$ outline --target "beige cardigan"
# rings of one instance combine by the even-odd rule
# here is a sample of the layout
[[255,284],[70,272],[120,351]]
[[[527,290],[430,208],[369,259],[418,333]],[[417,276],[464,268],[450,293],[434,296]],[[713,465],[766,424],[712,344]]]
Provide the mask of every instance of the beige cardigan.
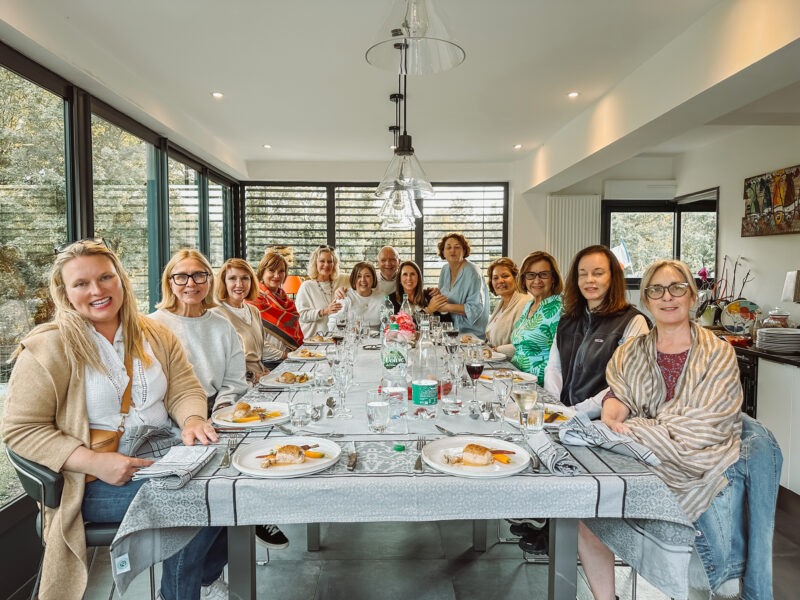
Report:
[[512,331],[521,314],[524,307],[531,298],[530,294],[523,294],[515,290],[507,306],[503,311],[502,306],[502,301],[497,304],[489,319],[486,331],[487,343],[510,358],[514,355],[515,350],[513,345],[510,341]]
[[227,319],[233,326],[242,342],[246,364],[246,369],[257,375],[265,371],[263,363],[261,362],[265,339],[260,312],[254,305],[244,303],[244,306],[248,308],[251,314],[251,321],[249,325],[235,313],[225,304],[221,304],[212,310]]
[[[7,446],[25,458],[40,463],[57,472],[78,446],[89,446],[89,425],[85,399],[83,369],[70,369],[58,329],[51,323],[32,331],[24,340],[9,382],[2,429],[2,435]],[[81,599],[87,584],[88,572],[84,529],[81,508],[86,475],[64,470],[64,487],[59,509],[46,509],[44,538],[46,543],[39,599]],[[162,326],[143,317],[144,333],[154,356],[162,366],[168,382],[164,400],[168,413],[180,427],[190,415],[206,415],[206,395],[174,334]]]

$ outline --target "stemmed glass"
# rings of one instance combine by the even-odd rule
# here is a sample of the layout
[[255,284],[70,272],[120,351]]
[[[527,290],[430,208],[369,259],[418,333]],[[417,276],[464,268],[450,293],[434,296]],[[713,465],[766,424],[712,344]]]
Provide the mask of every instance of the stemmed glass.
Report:
[[345,397],[352,380],[353,371],[352,370],[352,362],[340,361],[336,364],[333,374],[339,397],[339,400],[334,414],[336,418],[347,419],[352,419],[352,414],[345,404]]
[[528,438],[528,420],[530,412],[536,406],[538,398],[538,393],[537,386],[532,383],[518,383],[513,385],[513,392],[514,399],[519,409],[520,415],[520,422],[524,440],[527,444]]
[[445,346],[450,354],[447,359],[447,368],[456,388],[455,391],[457,397],[460,389],[462,373],[464,368],[464,357],[461,353],[458,345],[450,345]]
[[466,369],[472,381],[473,393],[473,406],[478,407],[477,396],[477,389],[478,379],[483,372],[484,366],[480,345],[476,344],[468,346],[467,350]]
[[495,406],[495,415],[501,419],[501,428],[492,432],[493,434],[502,437],[507,437],[506,424],[506,409],[507,403],[511,395],[513,384],[513,375],[511,371],[507,369],[497,369],[494,374],[493,381],[493,387],[496,399]]

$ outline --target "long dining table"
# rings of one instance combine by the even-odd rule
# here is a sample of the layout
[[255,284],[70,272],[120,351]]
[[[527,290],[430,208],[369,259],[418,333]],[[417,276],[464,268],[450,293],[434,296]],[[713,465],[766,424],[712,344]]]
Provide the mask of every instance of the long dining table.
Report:
[[[611,530],[636,559],[631,561],[657,580],[663,580],[662,590],[677,598],[685,597],[685,581],[694,530],[664,484],[644,465],[628,457],[597,448],[568,446],[567,450],[580,467],[579,475],[558,477],[542,467],[535,471],[530,464],[521,472],[505,478],[465,478],[442,473],[424,463],[422,472],[415,472],[417,438],[424,437],[427,442],[443,436],[435,424],[454,432],[489,436],[501,423],[468,417],[437,414],[436,419],[395,419],[385,433],[369,432],[365,412],[367,391],[378,388],[381,370],[380,351],[358,348],[354,363],[354,378],[345,401],[353,416],[352,420],[325,417],[303,429],[303,435],[324,437],[341,445],[340,459],[327,470],[295,478],[260,478],[241,473],[232,465],[224,468],[216,456],[182,489],[166,490],[148,484],[142,487],[125,516],[111,550],[113,564],[123,556],[130,569],[113,575],[122,592],[136,574],[170,555],[189,540],[198,527],[213,525],[228,527],[228,577],[231,599],[254,600],[256,596],[254,525],[266,523],[307,524],[309,550],[320,548],[319,523],[352,522],[474,520],[475,550],[486,549],[486,520],[524,517],[551,518],[548,591],[549,599],[574,600],[577,587],[577,521],[589,520]],[[236,435],[236,452],[253,443],[276,439],[276,446],[287,433],[271,426],[255,426],[243,432],[221,433],[218,454],[223,455],[228,437]],[[292,402],[311,399],[309,388],[283,389],[255,386],[242,399],[249,402]],[[275,372],[303,372],[328,377],[326,361],[285,361]],[[489,382],[478,381],[478,399],[494,393]],[[346,470],[348,455],[355,448],[359,458],[354,471]],[[473,392],[463,389],[464,404]],[[343,437],[328,438],[332,432]]]

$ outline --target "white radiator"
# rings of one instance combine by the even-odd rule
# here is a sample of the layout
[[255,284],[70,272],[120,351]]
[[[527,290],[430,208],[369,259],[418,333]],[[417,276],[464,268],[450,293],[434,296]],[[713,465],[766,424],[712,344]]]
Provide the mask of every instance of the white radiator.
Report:
[[601,195],[582,195],[580,196],[548,196],[547,241],[547,250],[557,261],[563,277],[567,275],[572,259],[578,251],[588,246],[600,243],[601,227]]

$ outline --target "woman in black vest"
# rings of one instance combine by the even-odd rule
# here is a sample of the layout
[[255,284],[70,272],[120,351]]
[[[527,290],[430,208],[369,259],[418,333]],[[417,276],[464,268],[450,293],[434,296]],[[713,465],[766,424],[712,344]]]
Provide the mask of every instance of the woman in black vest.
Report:
[[592,419],[600,416],[601,402],[608,389],[605,377],[606,366],[617,347],[630,337],[648,333],[648,321],[636,308],[627,302],[624,275],[618,260],[606,246],[596,245],[581,250],[573,259],[563,293],[563,311],[545,370],[544,388],[565,404],[589,413]]

